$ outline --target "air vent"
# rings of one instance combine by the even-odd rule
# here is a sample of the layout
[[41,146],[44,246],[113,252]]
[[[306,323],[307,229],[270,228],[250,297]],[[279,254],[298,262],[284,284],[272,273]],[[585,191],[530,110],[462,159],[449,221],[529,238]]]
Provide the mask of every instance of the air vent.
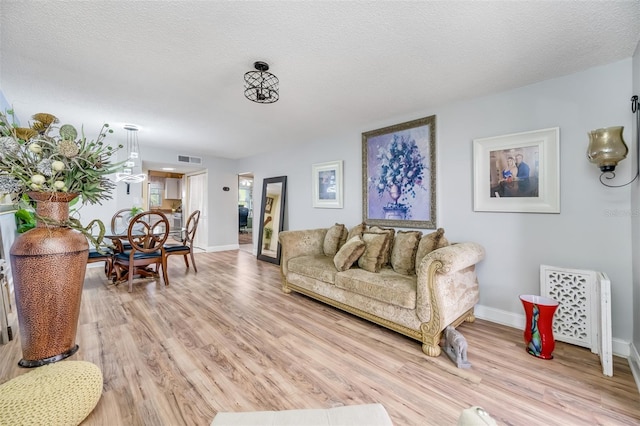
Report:
[[182,155],[178,155],[178,162],[196,164],[202,164],[202,158],[190,156]]

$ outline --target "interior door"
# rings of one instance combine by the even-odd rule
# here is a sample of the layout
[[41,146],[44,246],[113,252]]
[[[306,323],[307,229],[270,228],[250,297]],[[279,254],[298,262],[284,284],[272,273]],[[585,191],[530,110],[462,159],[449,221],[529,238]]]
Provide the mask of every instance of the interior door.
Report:
[[183,213],[183,222],[186,226],[186,222],[191,213],[199,209],[201,214],[194,240],[194,246],[205,251],[207,246],[208,227],[207,200],[207,173],[198,173],[200,174],[187,175],[186,209]]

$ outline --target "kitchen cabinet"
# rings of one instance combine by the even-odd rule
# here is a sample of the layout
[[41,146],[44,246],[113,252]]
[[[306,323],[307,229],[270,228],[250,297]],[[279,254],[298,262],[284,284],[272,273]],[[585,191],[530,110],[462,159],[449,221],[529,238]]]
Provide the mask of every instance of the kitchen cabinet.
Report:
[[182,199],[181,188],[181,179],[175,178],[165,178],[165,199]]

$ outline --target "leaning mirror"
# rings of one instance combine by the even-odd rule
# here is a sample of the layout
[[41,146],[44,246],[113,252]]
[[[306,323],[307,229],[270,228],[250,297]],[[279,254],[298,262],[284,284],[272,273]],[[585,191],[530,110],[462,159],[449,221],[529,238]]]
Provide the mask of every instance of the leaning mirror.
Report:
[[284,221],[286,190],[286,176],[265,178],[263,182],[261,214],[260,215],[257,254],[258,259],[270,262],[276,264],[280,264],[281,248],[278,239],[279,232],[283,231]]

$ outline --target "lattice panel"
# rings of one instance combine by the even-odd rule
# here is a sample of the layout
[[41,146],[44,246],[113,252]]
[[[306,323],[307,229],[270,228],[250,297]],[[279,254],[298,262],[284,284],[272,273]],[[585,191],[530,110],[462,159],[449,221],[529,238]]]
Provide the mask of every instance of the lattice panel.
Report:
[[591,271],[584,271],[547,267],[543,265],[541,269],[541,280],[542,294],[558,301],[559,305],[553,320],[554,337],[556,340],[590,348],[594,347],[597,338],[595,326],[597,312],[594,308],[594,295],[595,273]]

